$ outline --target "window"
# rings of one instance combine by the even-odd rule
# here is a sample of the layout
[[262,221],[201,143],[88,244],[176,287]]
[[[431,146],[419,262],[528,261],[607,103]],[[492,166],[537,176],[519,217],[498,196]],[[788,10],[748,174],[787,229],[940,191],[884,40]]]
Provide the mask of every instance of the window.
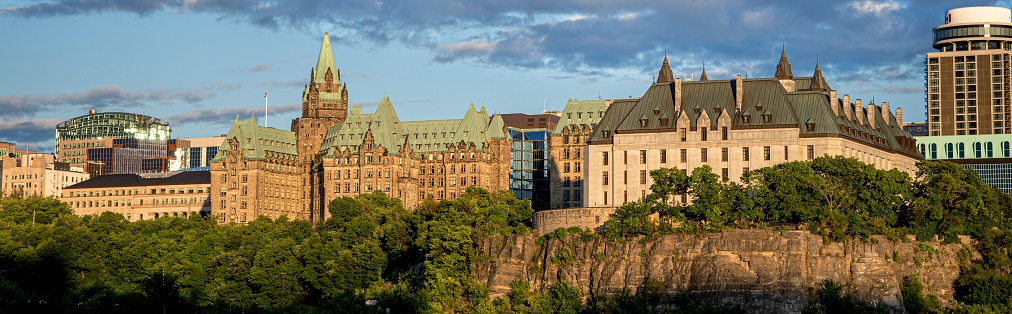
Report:
[[721,127],[721,139],[724,140],[728,140],[728,127]]
[[723,181],[727,181],[729,176],[729,172],[728,168],[722,168],[721,172]]
[[581,163],[579,162],[575,162],[574,165],[574,172],[578,173],[582,172],[581,165]]
[[771,160],[771,147],[769,146],[764,146],[764,160],[768,161]]
[[789,160],[789,156],[788,153],[789,151],[788,146],[784,146],[784,159],[785,161]]
[[603,165],[608,165],[609,163],[609,154],[608,152],[604,152],[602,153],[603,157]]
[[815,158],[815,154],[814,145],[808,145],[807,148],[807,154],[808,160],[814,160]]
[[571,171],[570,164],[570,163],[566,162],[568,163],[564,163],[564,168],[563,172],[565,173],[569,173]]
[[700,133],[701,137],[701,141],[707,141],[708,129],[704,127],[702,127]]
[[705,162],[704,163],[708,161],[708,153],[707,148],[701,148],[701,155],[700,153],[701,162]]
[[743,147],[743,161],[749,161],[750,154],[749,149],[749,147]]
[[628,184],[628,171],[623,171],[623,184]]
[[608,204],[608,195],[607,191],[604,191],[603,196],[603,198],[604,204]]
[[685,142],[687,139],[687,132],[686,128],[680,128],[679,131],[680,141]]
[[647,152],[646,150],[640,150],[640,164],[646,164],[646,160],[647,160],[646,156]]
[[666,149],[661,149],[660,152],[660,162],[662,163],[666,163]]
[[729,160],[729,148],[728,148],[724,147],[726,148],[722,148],[722,157],[721,161],[726,162]]
[[687,149],[681,149],[680,152],[680,162],[682,163],[686,163],[687,161]]
[[623,164],[628,164],[628,153],[627,151],[623,151]]
[[609,183],[609,175],[607,171],[603,171],[602,174],[602,179],[603,185],[607,186]]
[[640,170],[640,184],[646,184],[647,182],[647,171],[645,170]]

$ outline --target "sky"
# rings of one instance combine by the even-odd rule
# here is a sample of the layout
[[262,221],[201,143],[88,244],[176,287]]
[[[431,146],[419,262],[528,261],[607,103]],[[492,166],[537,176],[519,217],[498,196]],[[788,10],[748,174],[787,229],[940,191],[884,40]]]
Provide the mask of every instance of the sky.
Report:
[[638,97],[650,86],[666,52],[677,77],[697,78],[704,65],[710,80],[731,79],[736,75],[772,78],[781,50],[785,47],[796,76],[811,76],[818,60],[831,87],[856,99],[873,100],[903,109],[906,121],[924,121],[924,55],[931,50],[931,28],[943,23],[946,9],[982,4],[1009,7],[1012,1],[856,0],[852,1],[660,0],[385,0],[379,1],[255,0],[0,0],[0,140],[41,152],[54,151],[55,125],[89,111],[141,113],[169,121],[174,138],[218,136],[227,132],[236,115],[264,122],[264,92],[268,92],[266,125],[287,130],[299,115],[301,94],[316,60],[324,33],[329,31],[336,63],[348,88],[350,104],[371,112],[382,97],[388,94],[402,120],[456,119],[463,116],[469,104],[484,105],[490,113],[539,113],[544,109],[562,110],[568,99],[608,99]]

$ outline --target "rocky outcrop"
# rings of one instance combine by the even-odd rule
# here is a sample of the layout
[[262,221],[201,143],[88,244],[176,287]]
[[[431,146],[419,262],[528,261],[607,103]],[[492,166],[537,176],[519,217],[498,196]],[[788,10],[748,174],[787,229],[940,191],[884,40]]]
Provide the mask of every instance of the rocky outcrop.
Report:
[[672,294],[689,291],[694,299],[716,305],[739,305],[754,312],[773,313],[799,313],[808,306],[814,288],[827,279],[846,285],[845,292],[865,301],[885,304],[896,310],[902,310],[901,282],[906,275],[918,274],[929,291],[940,298],[944,304],[952,299],[952,283],[959,274],[957,254],[966,246],[958,244],[943,245],[937,242],[891,242],[880,237],[862,241],[831,242],[805,231],[732,230],[724,232],[698,235],[684,234],[663,236],[653,240],[636,239],[622,242],[609,243],[601,236],[573,236],[562,240],[549,239],[539,246],[536,235],[490,238],[483,243],[482,250],[488,260],[475,267],[479,280],[487,283],[494,298],[509,292],[509,283],[516,279],[528,281],[533,289],[545,289],[561,279],[582,288],[584,297],[617,293],[623,291],[634,292],[648,280],[660,283],[666,292]]

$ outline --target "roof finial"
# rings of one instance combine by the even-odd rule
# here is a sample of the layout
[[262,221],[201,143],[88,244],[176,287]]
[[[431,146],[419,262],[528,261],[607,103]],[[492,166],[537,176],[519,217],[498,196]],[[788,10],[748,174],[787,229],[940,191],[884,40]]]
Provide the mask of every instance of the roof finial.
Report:
[[656,79],[656,83],[673,82],[674,80],[673,74],[670,67],[665,48],[665,53],[661,69],[659,71],[658,76]]
[[778,79],[793,79],[793,75],[790,64],[787,58],[786,54],[785,45],[785,41],[782,45],[782,53],[778,64],[776,69],[775,76]]
[[702,81],[707,81],[708,79],[706,72],[705,63],[705,61],[703,61],[703,69],[699,80]]

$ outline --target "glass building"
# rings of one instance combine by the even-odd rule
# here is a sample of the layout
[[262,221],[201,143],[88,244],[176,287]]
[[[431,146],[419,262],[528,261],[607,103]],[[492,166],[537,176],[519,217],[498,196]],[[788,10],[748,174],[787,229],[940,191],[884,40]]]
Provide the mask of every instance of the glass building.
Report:
[[[151,172],[148,170],[161,167],[159,171],[165,171],[167,152],[167,142],[171,137],[171,129],[166,121],[145,115],[119,112],[99,113],[92,112],[87,115],[70,119],[58,124],[56,128],[56,143],[55,152],[59,161],[68,163],[73,167],[92,169],[89,173],[107,174]],[[154,148],[159,151],[157,158],[151,154]]]
[[539,208],[547,206],[550,198],[550,187],[547,158],[548,152],[548,129],[524,129],[508,128],[508,133],[512,140],[511,146],[510,189],[518,199],[531,200],[534,207]]
[[996,134],[994,135],[952,136],[928,136],[916,137],[917,147],[927,160],[947,160],[961,165],[965,168],[974,170],[986,184],[999,189],[1006,193],[1012,192],[1012,134]]

